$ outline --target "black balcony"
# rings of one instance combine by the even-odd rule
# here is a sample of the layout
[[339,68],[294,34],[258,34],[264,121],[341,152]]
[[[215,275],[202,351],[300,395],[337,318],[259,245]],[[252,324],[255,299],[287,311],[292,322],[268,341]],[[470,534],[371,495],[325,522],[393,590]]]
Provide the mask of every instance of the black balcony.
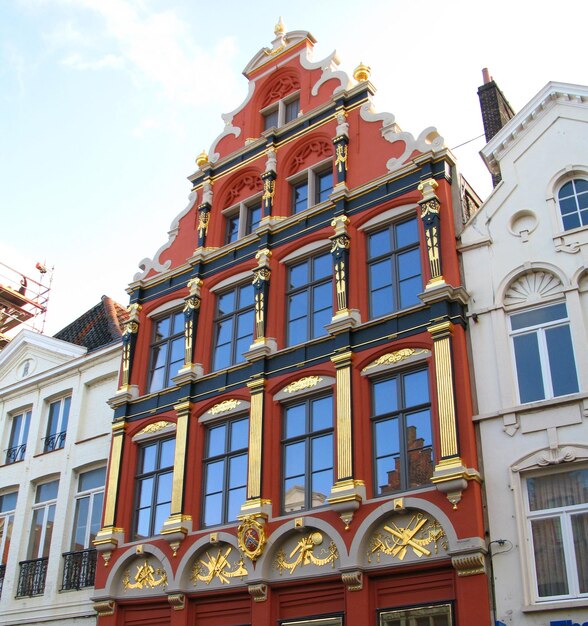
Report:
[[44,591],[47,569],[48,557],[38,559],[30,560],[20,562],[20,571],[16,597],[22,597],[42,595]]
[[3,583],[5,575],[6,567],[6,565],[2,564],[0,564],[0,596],[2,592]]
[[82,551],[63,553],[64,562],[63,577],[61,590],[77,590],[94,585],[97,554],[95,548]]
[[21,445],[9,448],[6,451],[6,456],[5,463],[9,464],[21,461],[24,459],[26,448],[26,444],[21,444]]
[[65,443],[66,435],[66,430],[48,437],[44,438],[44,451],[45,453],[54,451],[63,448]]

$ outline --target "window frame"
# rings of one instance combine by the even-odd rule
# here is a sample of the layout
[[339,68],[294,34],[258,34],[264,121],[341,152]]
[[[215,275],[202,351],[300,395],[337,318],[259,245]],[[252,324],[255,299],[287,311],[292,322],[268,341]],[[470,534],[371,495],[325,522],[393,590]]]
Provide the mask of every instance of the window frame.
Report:
[[[229,245],[234,243],[246,236],[252,234],[258,228],[260,223],[263,218],[263,203],[261,194],[257,194],[223,210],[222,212],[225,219],[225,225],[224,244]],[[234,240],[230,238],[231,229],[230,228],[231,220],[238,219],[237,234]],[[254,228],[251,218],[252,211],[259,208],[260,218]]]
[[[323,494],[325,498],[323,503],[317,506],[313,506],[313,500],[312,479],[314,474],[325,469],[313,470],[313,463],[312,442],[330,435],[332,448],[331,464],[332,482],[331,487],[335,484],[335,466],[336,427],[335,400],[333,392],[325,390],[316,394],[309,394],[283,403],[281,409],[281,438],[280,442],[281,456],[281,478],[280,482],[281,490],[280,507],[283,515],[296,514],[301,512],[319,510],[329,505],[328,500],[330,493]],[[287,511],[286,502],[286,481],[293,476],[286,475],[286,450],[288,446],[295,445],[302,442],[305,444],[304,474],[304,500],[302,508],[294,508]],[[331,403],[331,427],[312,430],[312,424],[313,415],[310,409],[313,402],[330,399]],[[286,411],[298,406],[304,406],[305,416],[305,428],[304,433],[286,437]]]
[[[571,321],[567,309],[567,303],[562,300],[555,300],[536,306],[513,309],[508,312],[508,331],[511,355],[516,385],[517,396],[520,404],[528,404],[534,402],[540,402],[570,395],[579,391],[578,371],[573,339]],[[570,335],[571,361],[573,365],[576,378],[576,391],[558,395],[554,395],[553,379],[545,330],[563,326],[567,326]],[[541,372],[543,391],[543,398],[523,400],[516,349],[515,338],[532,334],[537,337],[537,342],[539,361],[538,366]],[[566,316],[544,322],[533,324],[516,329],[512,327],[514,318],[519,314],[530,313],[544,309],[556,307],[561,305],[565,308]]]
[[[149,346],[149,365],[147,381],[147,394],[155,393],[176,386],[172,379],[184,365],[185,355],[185,321],[182,309],[173,308],[162,312],[150,320],[152,325],[151,334],[151,338]],[[167,336],[159,340],[156,339],[157,325],[167,319],[169,320],[170,332]],[[172,361],[172,344],[179,339],[182,341],[181,359],[178,361]],[[156,368],[157,358],[156,350],[166,345],[166,353],[165,364],[161,367]],[[155,371],[162,369],[164,373],[161,387],[153,388]],[[177,317],[181,318],[181,331],[173,332]],[[181,363],[177,371],[171,376],[171,366],[176,363]]]
[[[403,281],[399,276],[399,259],[402,255],[416,251],[419,262],[419,273],[404,280],[410,280],[418,276],[420,277],[420,285],[417,295],[424,291],[423,278],[423,265],[421,252],[422,246],[418,216],[411,211],[397,215],[395,219],[375,224],[365,231],[365,236],[368,294],[368,312],[370,320],[397,313],[415,306],[419,306],[423,303],[417,298],[415,302],[402,307],[400,286]],[[391,309],[377,315],[374,312],[373,293],[374,295],[373,281],[370,267],[379,264],[389,258],[392,266],[390,287],[392,291],[392,304]],[[384,231],[388,233],[390,244],[390,251],[382,254],[371,256],[370,247],[370,238]],[[417,232],[417,241],[401,246],[397,246],[397,228],[410,222],[414,222]]]
[[[453,617],[454,615],[453,602],[442,602],[440,603],[419,605],[406,607],[390,608],[378,610],[378,626],[386,626],[391,623],[385,617],[393,617],[397,616],[397,621],[401,623],[410,625],[414,623],[414,618],[429,618],[445,614],[447,626],[453,626]],[[429,615],[424,614],[428,611]]]
[[[175,434],[169,437],[150,438],[138,444],[137,466],[134,478],[134,491],[132,533],[133,540],[143,540],[160,534],[161,528],[155,529],[157,507],[162,505],[169,504],[170,512],[167,517],[171,514],[171,507],[172,489],[169,490],[169,500],[158,502],[159,479],[164,476],[171,475],[173,482],[173,476],[175,460]],[[144,461],[145,450],[153,445],[157,446],[156,453],[156,467],[150,471],[139,473],[139,469]],[[140,485],[149,479],[153,479],[151,490],[151,501],[148,507],[140,507],[141,492]],[[174,441],[174,450],[171,461],[171,465],[161,466],[162,445],[170,441]],[[138,535],[138,528],[140,511],[149,509],[149,535]]]
[[[387,369],[370,378],[370,426],[372,446],[371,450],[373,462],[373,481],[374,497],[388,497],[392,494],[428,488],[432,486],[430,479],[433,474],[436,460],[432,394],[430,368],[426,362],[415,363],[412,367]],[[378,478],[378,461],[387,457],[395,458],[390,454],[378,454],[377,446],[376,425],[382,423],[392,421],[397,419],[398,453],[400,472],[399,488],[395,490],[382,491]],[[419,448],[409,448],[407,418],[412,414],[420,413],[426,410],[429,414],[429,421],[430,443]],[[430,450],[431,458],[431,475],[428,482],[414,486],[410,486],[410,454],[411,450]],[[425,371],[427,378],[427,383],[428,401],[406,407],[404,384],[405,377]],[[375,385],[391,380],[396,380],[396,399],[398,403],[396,409],[376,414],[375,399]]]
[[[588,185],[588,174],[581,172],[575,172],[570,175],[557,186],[557,192],[554,194],[557,207],[560,225],[564,232],[568,232],[588,227],[588,207],[580,208],[578,198],[580,196],[585,196],[588,200],[588,189],[578,192],[576,188],[576,181],[582,181]],[[575,210],[564,214],[561,201],[573,199],[575,204]],[[576,215],[580,223],[578,226],[565,227],[565,216],[573,216]],[[574,193],[563,198],[561,196],[564,187],[571,184]],[[586,220],[583,224],[582,213],[585,216]]]
[[[92,521],[96,506],[101,514],[97,521],[100,526],[103,506],[106,481],[106,466],[102,466],[84,471],[78,473],[77,488],[74,500],[75,501],[73,522],[70,546],[70,551],[81,551],[91,549],[94,547],[92,543]],[[79,520],[79,512],[80,502],[85,499],[89,499],[88,509],[85,516],[85,525],[84,542],[83,547],[78,549],[75,542],[78,527],[80,527]],[[83,476],[100,470],[104,471],[104,479],[102,484],[96,487],[80,490],[81,481]],[[100,502],[96,503],[97,496],[103,496]]]
[[[246,361],[245,352],[240,355],[236,353],[239,340],[238,334],[238,318],[247,313],[252,313],[251,330],[251,339],[248,349],[253,344],[255,328],[255,303],[254,288],[251,280],[246,282],[237,282],[227,286],[213,293],[216,297],[213,324],[213,331],[211,355],[211,371],[216,372],[238,365]],[[220,324],[232,319],[231,334],[230,342],[222,344],[223,346],[230,345],[230,358],[228,364],[217,367],[216,364]],[[219,310],[220,299],[231,292],[234,292],[236,301],[235,307],[231,312],[220,315]],[[252,295],[251,303],[242,308],[236,308],[240,307],[241,291],[244,288],[250,288]],[[242,336],[245,338],[250,334]]]
[[[334,302],[333,295],[333,272],[320,278],[314,278],[314,261],[321,257],[328,257],[332,267],[332,256],[327,250],[314,250],[310,255],[288,261],[286,268],[286,326],[285,339],[286,347],[300,345],[328,335],[328,329],[323,325],[323,331],[318,334],[314,335],[315,316],[328,309],[327,307],[315,311],[314,307],[315,299],[314,294],[316,289],[330,283],[330,309],[329,323],[332,319]],[[306,312],[305,316],[291,319],[291,298],[305,292],[308,294]],[[310,264],[307,272],[309,279],[304,285],[290,288],[290,277],[293,269],[306,263]],[[293,342],[291,335],[291,322],[302,319],[306,316],[306,329],[305,338],[300,341]]]
[[[329,157],[287,178],[287,182],[290,189],[290,215],[298,215],[309,209],[313,208],[329,201],[328,197],[332,194],[336,183],[336,179],[333,170],[333,158]],[[296,210],[296,190],[302,186],[306,186],[307,190],[306,207]],[[321,178],[328,175],[331,175],[331,185],[328,189],[327,197],[321,200],[319,182]]]
[[[35,560],[49,557],[50,547],[55,521],[56,506],[59,493],[59,478],[49,481],[37,484],[35,490],[35,501],[31,506],[31,527],[27,550],[27,561]],[[43,510],[42,518],[41,531],[39,538],[38,549],[33,554],[35,533],[34,534],[35,520],[35,512]],[[52,484],[56,484],[57,491],[54,498],[50,498],[36,502],[41,487]],[[46,551],[45,546],[47,542],[48,522],[52,525],[49,530],[49,544]],[[52,516],[52,519],[48,519]]]
[[[528,547],[527,556],[529,564],[529,576],[531,584],[531,592],[532,602],[537,605],[543,605],[564,600],[586,600],[588,596],[588,590],[582,594],[579,590],[579,578],[577,568],[577,558],[570,518],[575,514],[588,514],[588,502],[580,504],[540,509],[536,511],[531,511],[529,499],[529,480],[579,471],[588,471],[588,466],[584,465],[544,469],[527,472],[521,476],[521,491],[524,509],[524,525]],[[565,570],[568,586],[568,594],[540,596],[532,521],[543,519],[560,519],[560,530],[562,538],[562,549],[565,560]]]
[[[11,491],[6,491],[0,494],[0,565],[6,565],[7,561],[14,522],[14,518],[16,507],[18,500],[18,490],[13,490]],[[15,494],[14,509],[5,508],[4,502],[4,498]]]
[[[72,395],[68,394],[55,399],[48,400],[47,419],[46,435],[43,440],[43,453],[53,452],[63,448],[66,440],[69,421],[69,416],[71,411]],[[59,405],[56,421],[52,418],[54,414],[52,407]],[[52,427],[55,421],[55,428]]]
[[[201,528],[209,528],[237,522],[237,517],[231,520],[229,508],[231,491],[235,491],[244,489],[245,493],[242,504],[247,500],[247,486],[249,455],[249,435],[250,417],[248,413],[241,413],[226,419],[205,421],[206,432],[204,440],[204,445],[202,465],[202,474],[203,480],[201,510]],[[222,486],[220,491],[207,491],[208,473],[209,467],[220,462],[223,464],[223,471]],[[220,493],[221,501],[221,508],[220,521],[212,523],[206,523],[207,509],[207,497]],[[230,487],[231,479],[231,462],[235,459],[245,457],[245,482],[233,488]],[[211,431],[225,427],[224,442],[224,449],[222,453],[210,455],[209,450]],[[247,441],[245,446],[231,450],[231,442],[235,425],[241,422],[246,422]]]
[[[284,97],[266,106],[260,111],[262,118],[262,132],[267,132],[273,128],[278,129],[295,120],[301,115],[300,106],[300,90],[297,90]],[[298,113],[293,117],[287,120],[287,106],[297,101],[298,103]],[[273,123],[270,127],[266,125],[266,118],[275,113],[277,112],[277,125]]]
[[[23,461],[25,456],[32,414],[32,408],[28,408],[15,411],[9,413],[10,427],[10,432],[7,449],[5,451],[5,464],[10,464]],[[18,418],[24,418],[20,423],[18,435],[19,436],[15,437],[16,424],[15,420]]]

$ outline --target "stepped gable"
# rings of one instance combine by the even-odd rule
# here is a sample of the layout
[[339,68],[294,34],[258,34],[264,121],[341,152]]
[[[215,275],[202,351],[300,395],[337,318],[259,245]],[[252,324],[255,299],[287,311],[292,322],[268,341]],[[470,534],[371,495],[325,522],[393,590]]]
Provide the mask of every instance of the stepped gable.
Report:
[[94,350],[121,339],[123,323],[128,319],[128,314],[125,308],[104,294],[99,303],[54,335],[55,338],[86,347],[90,351]]

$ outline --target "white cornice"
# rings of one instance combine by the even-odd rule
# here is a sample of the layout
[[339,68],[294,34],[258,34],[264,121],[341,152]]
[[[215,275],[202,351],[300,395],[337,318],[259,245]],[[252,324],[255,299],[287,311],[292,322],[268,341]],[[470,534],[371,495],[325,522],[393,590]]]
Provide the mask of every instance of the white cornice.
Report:
[[498,173],[500,161],[513,144],[518,141],[550,110],[557,104],[581,106],[588,106],[588,86],[556,82],[550,82],[540,91],[510,120],[504,126],[486,145],[480,152],[489,170],[493,173]]

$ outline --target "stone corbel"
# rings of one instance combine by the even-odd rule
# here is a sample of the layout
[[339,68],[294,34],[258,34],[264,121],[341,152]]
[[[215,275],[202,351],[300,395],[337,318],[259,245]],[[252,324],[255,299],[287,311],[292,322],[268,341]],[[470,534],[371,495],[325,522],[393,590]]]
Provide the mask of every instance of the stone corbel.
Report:
[[93,541],[93,544],[97,552],[100,553],[104,561],[104,565],[108,567],[112,553],[117,547],[119,544],[124,542],[124,530],[121,528],[107,527],[100,530]]
[[248,592],[251,596],[255,602],[264,602],[267,600],[268,592],[268,588],[267,584],[263,583],[252,585],[248,585]]
[[353,570],[355,571],[344,572],[341,574],[342,582],[346,586],[348,591],[359,591],[363,589],[363,572],[357,570]]
[[339,481],[332,487],[331,492],[327,500],[331,509],[337,513],[345,525],[345,529],[348,530],[354,515],[366,497],[365,485],[363,481],[357,480],[349,479],[347,480]]
[[167,599],[168,597],[168,602],[173,609],[173,610],[178,611],[185,609],[185,594],[181,593],[171,593],[173,594],[168,594]]
[[455,510],[460,501],[469,481],[473,480],[480,483],[481,477],[478,471],[472,468],[466,468],[459,457],[443,459],[436,465],[431,481],[441,493],[444,493]]
[[172,550],[173,556],[175,557],[182,542],[192,529],[192,517],[188,515],[175,514],[177,515],[172,515],[165,521],[161,530],[160,531],[161,536],[168,542]]
[[93,603],[93,607],[98,617],[102,617],[114,615],[115,609],[115,600],[103,600],[101,601],[96,601]]

